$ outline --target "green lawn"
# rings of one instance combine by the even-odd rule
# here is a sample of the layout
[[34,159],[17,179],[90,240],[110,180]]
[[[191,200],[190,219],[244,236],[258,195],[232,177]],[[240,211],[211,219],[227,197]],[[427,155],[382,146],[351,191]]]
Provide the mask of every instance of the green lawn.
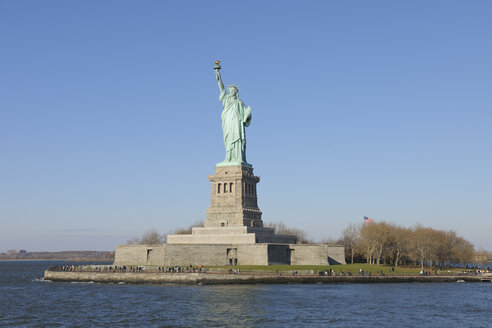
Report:
[[268,266],[248,265],[224,266],[206,267],[207,270],[214,271],[226,271],[232,268],[238,268],[242,272],[260,272],[293,271],[308,271],[312,270],[315,274],[321,271],[327,271],[331,269],[339,273],[341,269],[345,273],[349,271],[353,274],[358,274],[361,268],[365,271],[369,272],[373,274],[382,272],[386,274],[415,274],[420,272],[421,268],[411,267],[396,267],[393,272],[391,266],[380,265],[380,266],[362,263],[355,263],[357,264],[335,265],[274,265]]

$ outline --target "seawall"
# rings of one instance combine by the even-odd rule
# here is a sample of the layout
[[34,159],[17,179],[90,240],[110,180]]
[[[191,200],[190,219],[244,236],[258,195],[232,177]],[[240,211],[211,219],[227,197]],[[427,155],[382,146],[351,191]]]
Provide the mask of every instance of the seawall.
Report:
[[388,275],[382,276],[329,276],[307,275],[272,274],[266,273],[243,273],[239,274],[219,273],[175,273],[141,272],[78,272],[54,271],[46,270],[44,274],[44,279],[56,282],[83,282],[106,283],[149,284],[253,284],[261,283],[270,284],[305,283],[399,283],[422,282],[455,282],[459,280],[463,280],[467,282],[481,282],[481,276],[409,276]]

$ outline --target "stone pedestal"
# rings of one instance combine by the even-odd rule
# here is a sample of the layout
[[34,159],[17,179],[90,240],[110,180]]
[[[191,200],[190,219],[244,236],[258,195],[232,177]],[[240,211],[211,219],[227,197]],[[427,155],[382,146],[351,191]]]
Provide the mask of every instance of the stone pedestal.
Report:
[[167,235],[167,244],[252,244],[265,243],[288,244],[295,244],[297,240],[296,236],[284,235],[275,235],[273,228],[266,228],[241,226],[242,227],[194,227],[191,234],[173,235]]
[[235,166],[216,166],[214,175],[209,175],[209,181],[211,181],[211,202],[206,214],[205,227],[239,227],[243,226],[252,227],[263,227],[262,214],[257,204],[257,199],[256,184],[260,181],[259,177],[254,175],[252,167],[237,165]]
[[256,186],[260,178],[254,175],[252,166],[240,165],[233,165],[229,166],[216,166],[214,175],[208,175],[211,182],[211,202],[207,212],[204,227],[194,227],[191,234],[177,235],[168,235],[167,244],[194,244],[198,245],[213,244],[259,244],[264,243],[287,244],[295,244],[297,240],[296,236],[275,235],[273,228],[264,228],[260,210],[257,204],[257,195]]
[[282,235],[276,235],[273,229],[263,227],[262,214],[257,204],[257,197],[256,186],[260,178],[254,175],[252,167],[244,165],[222,166],[215,167],[215,174],[208,177],[212,184],[211,201],[207,214],[204,227],[194,227],[191,234],[175,235],[167,235],[167,244],[157,245],[126,245],[116,247],[115,265],[151,265],[155,266],[196,265],[220,266],[225,265],[325,265],[337,263],[344,263],[344,246],[310,245],[298,245],[296,236]]

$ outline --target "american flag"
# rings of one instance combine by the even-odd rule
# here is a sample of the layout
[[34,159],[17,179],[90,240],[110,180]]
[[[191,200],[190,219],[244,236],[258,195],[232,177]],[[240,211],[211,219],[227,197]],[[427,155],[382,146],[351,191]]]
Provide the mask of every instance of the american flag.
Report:
[[364,223],[374,223],[374,220],[371,218],[364,216]]

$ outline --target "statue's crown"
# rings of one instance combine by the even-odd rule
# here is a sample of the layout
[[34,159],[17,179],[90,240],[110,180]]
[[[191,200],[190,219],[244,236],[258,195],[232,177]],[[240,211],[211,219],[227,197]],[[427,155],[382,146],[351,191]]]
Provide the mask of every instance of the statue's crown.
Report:
[[228,85],[228,88],[235,88],[238,92],[239,88],[239,87],[233,84],[232,85]]

